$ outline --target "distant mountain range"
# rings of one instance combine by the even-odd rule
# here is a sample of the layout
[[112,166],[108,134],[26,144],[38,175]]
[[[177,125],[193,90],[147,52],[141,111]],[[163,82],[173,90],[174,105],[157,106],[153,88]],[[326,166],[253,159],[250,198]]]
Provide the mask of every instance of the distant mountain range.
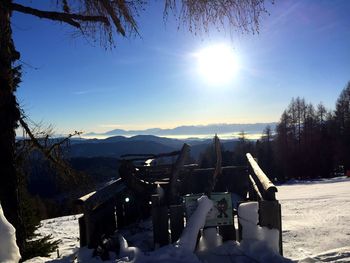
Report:
[[179,126],[175,128],[169,129],[154,128],[142,130],[130,130],[116,129],[102,133],[97,133],[91,132],[84,135],[89,136],[116,136],[120,135],[124,136],[145,135],[168,136],[182,136],[186,135],[190,137],[190,136],[216,134],[220,134],[235,133],[243,131],[249,134],[254,133],[262,133],[265,127],[269,125],[274,130],[276,126],[276,122],[269,123],[263,123],[241,124],[219,124],[201,125]]
[[[115,136],[104,139],[71,139],[71,144],[68,150],[69,157],[73,158],[82,157],[86,158],[97,157],[107,157],[118,158],[124,154],[138,154],[149,153],[156,154],[170,152],[181,149],[182,146],[185,142],[191,146],[191,156],[196,159],[198,159],[200,153],[204,151],[207,147],[213,143],[213,139],[176,139],[159,137],[152,135],[138,135],[130,137],[119,136]],[[227,150],[233,150],[238,140],[236,139],[232,139],[230,140],[221,140],[223,148]]]

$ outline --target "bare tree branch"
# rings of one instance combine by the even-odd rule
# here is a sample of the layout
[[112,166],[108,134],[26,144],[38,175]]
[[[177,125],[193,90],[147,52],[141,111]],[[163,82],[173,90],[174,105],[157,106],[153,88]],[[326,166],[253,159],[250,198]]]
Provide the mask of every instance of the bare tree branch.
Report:
[[47,11],[40,10],[29,7],[24,6],[16,3],[12,3],[11,5],[11,9],[15,11],[27,14],[33,15],[38,17],[67,23],[77,28],[81,27],[80,23],[75,20],[87,22],[99,22],[103,23],[107,25],[111,25],[110,24],[107,18],[103,16],[91,16],[79,14],[72,14],[59,12]]
[[125,31],[123,27],[119,18],[117,17],[115,12],[110,4],[108,0],[101,0],[101,2],[103,6],[109,15],[112,19],[119,33],[125,36]]
[[66,142],[71,138],[76,135],[80,135],[82,133],[77,131],[76,130],[73,134],[69,134],[68,136],[61,140],[53,144],[48,148],[47,142],[49,138],[49,137],[48,133],[45,137],[45,145],[42,145],[33,133],[24,119],[25,117],[21,116],[20,120],[19,121],[20,124],[28,135],[33,146],[39,150],[44,154],[47,159],[57,166],[66,170],[68,167],[58,158],[54,157],[53,152],[59,147]]

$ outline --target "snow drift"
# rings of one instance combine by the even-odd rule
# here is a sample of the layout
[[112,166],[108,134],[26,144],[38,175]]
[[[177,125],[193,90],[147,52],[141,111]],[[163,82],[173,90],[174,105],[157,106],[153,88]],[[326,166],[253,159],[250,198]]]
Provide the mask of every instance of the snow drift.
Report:
[[21,258],[20,254],[19,249],[16,243],[15,229],[7,220],[4,214],[0,203],[0,262],[3,263],[11,263],[18,262]]

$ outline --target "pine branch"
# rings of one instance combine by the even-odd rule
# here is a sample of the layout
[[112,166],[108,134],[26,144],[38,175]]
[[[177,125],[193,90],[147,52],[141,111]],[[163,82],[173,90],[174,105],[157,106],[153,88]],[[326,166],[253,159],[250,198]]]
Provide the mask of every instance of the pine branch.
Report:
[[29,7],[24,6],[16,3],[12,3],[10,8],[14,11],[15,11],[36,16],[40,18],[42,18],[67,23],[77,28],[81,27],[80,23],[75,20],[86,22],[99,22],[103,23],[107,25],[111,25],[110,24],[107,18],[103,16],[93,16],[77,14],[64,13],[60,12],[46,11],[36,9]]

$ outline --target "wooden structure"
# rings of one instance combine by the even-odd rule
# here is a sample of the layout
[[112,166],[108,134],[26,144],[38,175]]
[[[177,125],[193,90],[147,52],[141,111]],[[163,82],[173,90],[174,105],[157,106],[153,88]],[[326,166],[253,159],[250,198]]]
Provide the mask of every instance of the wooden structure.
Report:
[[[84,211],[84,216],[79,219],[80,227],[81,246],[87,245],[94,248],[101,234],[111,233],[117,228],[129,223],[137,217],[130,216],[127,206],[134,207],[130,210],[139,212],[143,209],[151,212],[153,224],[153,235],[155,248],[174,242],[179,238],[185,225],[185,211],[182,197],[187,194],[196,194],[205,193],[210,197],[213,192],[227,192],[231,194],[234,201],[231,211],[235,224],[218,226],[218,229],[224,240],[241,240],[240,231],[235,225],[239,227],[239,219],[237,215],[237,207],[241,202],[252,201],[259,201],[259,225],[279,230],[280,236],[279,241],[281,254],[282,248],[281,207],[275,196],[277,189],[264,173],[251,155],[247,153],[247,166],[221,166],[221,152],[219,138],[215,136],[214,145],[217,158],[215,167],[211,168],[200,169],[197,165],[185,164],[190,147],[185,143],[180,151],[165,154],[155,155],[148,154],[126,155],[122,161],[119,172],[121,178],[99,191],[80,198],[79,202]],[[154,164],[157,160],[166,158],[174,159],[172,163]],[[130,198],[126,204],[127,196],[131,196],[135,201],[131,205]],[[106,229],[97,229],[96,225],[103,225]],[[99,220],[103,220],[101,224],[96,224]]]

